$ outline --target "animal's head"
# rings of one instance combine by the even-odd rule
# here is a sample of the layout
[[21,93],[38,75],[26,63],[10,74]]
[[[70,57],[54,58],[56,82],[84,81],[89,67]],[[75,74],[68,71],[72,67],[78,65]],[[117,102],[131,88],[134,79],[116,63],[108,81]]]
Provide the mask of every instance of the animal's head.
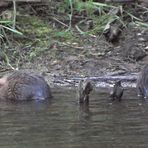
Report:
[[115,86],[121,86],[121,80],[119,80],[115,82]]

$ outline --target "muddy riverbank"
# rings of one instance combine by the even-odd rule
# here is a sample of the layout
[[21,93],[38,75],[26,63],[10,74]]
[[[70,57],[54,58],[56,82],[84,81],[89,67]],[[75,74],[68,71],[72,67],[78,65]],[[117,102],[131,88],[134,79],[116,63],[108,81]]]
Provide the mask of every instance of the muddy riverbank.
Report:
[[[90,32],[93,30],[88,30],[88,26],[87,22],[93,22],[94,28],[99,27],[95,19],[102,19],[102,17],[94,13],[95,18],[93,21],[88,14],[74,13],[70,30],[67,31],[67,27],[69,22],[65,17],[67,12],[61,12],[60,6],[61,2],[55,2],[58,3],[57,7],[50,7],[56,3],[52,2],[50,6],[44,5],[26,4],[28,5],[19,5],[17,15],[17,28],[23,32],[24,36],[10,35],[8,39],[11,44],[11,47],[5,44],[2,46],[5,54],[0,54],[1,74],[2,76],[4,71],[8,72],[7,69],[25,69],[37,71],[37,73],[43,74],[48,81],[53,84],[56,83],[66,83],[63,85],[68,85],[75,80],[76,81],[80,78],[88,77],[96,81],[100,81],[100,77],[105,82],[105,78],[110,78],[111,81],[125,77],[126,81],[130,81],[135,83],[138,73],[144,65],[148,63],[148,28],[140,24],[139,25],[135,23],[137,21],[132,21],[132,16],[123,21],[127,21],[125,27],[122,28],[119,37],[117,35],[118,41],[113,43],[106,40],[103,34],[97,32]],[[133,15],[142,20],[146,24],[148,19],[147,8],[140,5],[132,5],[130,6],[122,5],[125,11],[131,9]],[[11,8],[7,8],[8,15],[12,11]],[[80,24],[83,19],[85,23]],[[83,34],[82,32],[88,32],[88,34]],[[135,87],[135,84],[131,85]]]

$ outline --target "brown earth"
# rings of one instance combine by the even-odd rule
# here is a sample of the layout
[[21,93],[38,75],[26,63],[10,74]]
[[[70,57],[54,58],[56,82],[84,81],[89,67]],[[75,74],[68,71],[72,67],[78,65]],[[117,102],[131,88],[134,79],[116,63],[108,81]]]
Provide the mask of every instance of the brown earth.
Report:
[[[44,53],[34,61],[33,65],[27,62],[23,67],[25,68],[42,69],[48,73],[52,73],[56,75],[79,76],[92,76],[115,75],[119,75],[126,74],[135,73],[139,72],[142,67],[146,64],[148,64],[148,30],[146,29],[135,27],[131,27],[133,28],[124,29],[122,33],[121,38],[118,44],[116,45],[109,43],[105,40],[103,36],[101,37],[93,37],[81,38],[81,45],[76,43],[61,43],[55,42],[53,47],[48,52]],[[53,59],[53,54],[56,54]]]
[[[118,40],[116,43],[109,42],[105,39],[104,35],[94,35],[90,34],[86,36],[81,35],[77,35],[78,40],[76,42],[72,41],[73,42],[55,40],[49,47],[48,45],[46,52],[44,52],[39,56],[38,56],[32,61],[27,61],[22,63],[21,69],[34,69],[44,73],[45,74],[60,75],[68,77],[71,76],[93,76],[116,75],[121,75],[135,73],[139,72],[144,65],[148,63],[148,29],[146,26],[145,28],[140,25],[138,26],[131,22],[129,22],[126,28],[122,28],[121,35],[117,36]],[[144,8],[139,11],[135,10],[136,15],[140,17],[147,23],[148,18],[148,14]],[[44,19],[46,12],[41,14],[40,17]],[[143,15],[145,11],[146,15]],[[50,19],[50,25],[52,22]],[[48,18],[46,15],[46,19]]]

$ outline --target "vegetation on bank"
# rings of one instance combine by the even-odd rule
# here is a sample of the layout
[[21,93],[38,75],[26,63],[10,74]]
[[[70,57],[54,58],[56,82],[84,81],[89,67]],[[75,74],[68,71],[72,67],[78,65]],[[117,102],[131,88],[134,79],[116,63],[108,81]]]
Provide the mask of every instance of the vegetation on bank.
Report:
[[[147,8],[145,8],[136,3],[128,5],[124,4],[101,3],[95,2],[92,0],[85,1],[81,0],[64,0],[64,2],[54,1],[50,0],[47,4],[28,4],[24,5],[13,3],[13,7],[2,12],[1,16],[0,25],[0,31],[1,47],[0,60],[3,66],[9,65],[12,68],[20,67],[23,62],[31,61],[43,53],[50,50],[51,48],[55,48],[54,44],[66,44],[73,43],[82,44],[82,38],[86,38],[87,36],[96,37],[101,35],[109,28],[111,24],[115,22],[120,25],[124,28],[128,27],[127,24],[131,23],[143,27],[148,27],[148,25],[145,21],[145,14],[147,14]],[[141,10],[143,11],[136,12],[136,10]]]

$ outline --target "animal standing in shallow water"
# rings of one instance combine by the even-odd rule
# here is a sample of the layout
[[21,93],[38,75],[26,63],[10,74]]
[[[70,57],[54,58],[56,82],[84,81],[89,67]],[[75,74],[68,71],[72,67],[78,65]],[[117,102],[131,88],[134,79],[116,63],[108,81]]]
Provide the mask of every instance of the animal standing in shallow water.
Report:
[[90,93],[93,89],[93,87],[90,81],[86,79],[87,80],[80,80],[78,87],[78,93],[77,91],[79,103],[89,103],[89,95]]
[[6,77],[6,76],[0,79],[0,99],[18,100],[43,100],[48,99],[52,97],[49,85],[47,83],[42,76],[36,75],[37,74],[28,73],[20,71],[16,71],[10,75]]
[[148,65],[146,65],[142,70],[140,73],[139,77],[137,81],[137,85],[136,88],[137,86],[138,96],[140,96],[146,99],[148,98]]
[[121,84],[121,83],[120,79],[119,81],[116,81],[113,88],[112,92],[110,94],[111,99],[112,97],[112,101],[117,100],[121,101],[121,100],[123,93],[124,90]]

